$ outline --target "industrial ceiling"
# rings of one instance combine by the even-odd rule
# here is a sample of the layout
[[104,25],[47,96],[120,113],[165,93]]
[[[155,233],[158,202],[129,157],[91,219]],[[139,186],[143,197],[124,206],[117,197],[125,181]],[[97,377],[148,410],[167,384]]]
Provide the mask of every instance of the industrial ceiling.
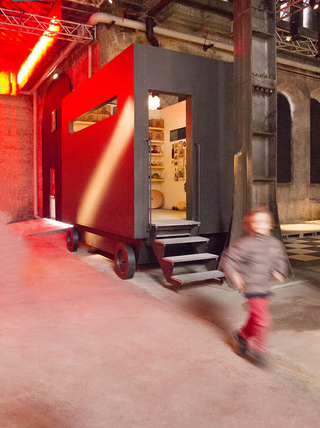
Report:
[[[153,18],[156,24],[163,27],[201,36],[210,40],[218,40],[233,39],[232,31],[233,9],[232,1],[214,0],[124,0],[89,0],[58,0],[26,1],[0,0],[0,71],[17,72],[42,34],[35,30],[43,30],[50,23],[50,19],[54,16],[69,24],[66,32],[61,30],[54,45],[47,53],[40,66],[35,70],[35,74],[41,73],[42,69],[56,57],[78,31],[72,30],[71,38],[65,37],[69,31],[69,25],[85,25],[92,14],[98,11],[104,12],[130,19],[143,22],[149,17]],[[277,38],[278,50],[313,58],[318,52],[318,31],[307,31],[306,29],[294,27],[294,34],[290,23],[304,8],[310,8],[309,0],[276,0],[277,20]],[[90,40],[78,40],[79,43],[90,43]],[[30,83],[26,90],[32,89]]]

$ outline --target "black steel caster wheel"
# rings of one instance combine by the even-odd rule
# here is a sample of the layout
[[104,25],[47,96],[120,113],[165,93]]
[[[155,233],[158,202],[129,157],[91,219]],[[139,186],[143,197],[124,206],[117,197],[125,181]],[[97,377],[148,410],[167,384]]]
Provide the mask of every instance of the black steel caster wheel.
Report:
[[116,246],[115,255],[115,271],[118,276],[123,280],[133,278],[136,268],[136,261],[134,252],[131,246],[127,244],[120,243]]
[[67,242],[67,247],[70,252],[74,252],[77,251],[79,242],[79,233],[77,229],[73,227],[74,228],[69,228],[67,231],[67,238],[66,236]]

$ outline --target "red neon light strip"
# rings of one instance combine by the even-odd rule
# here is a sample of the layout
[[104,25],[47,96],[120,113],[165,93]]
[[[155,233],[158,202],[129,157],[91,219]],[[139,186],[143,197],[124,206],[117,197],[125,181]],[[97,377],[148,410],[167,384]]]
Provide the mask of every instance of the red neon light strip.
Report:
[[58,32],[60,28],[55,18],[53,18],[50,23],[48,30],[44,32],[30,54],[27,59],[21,67],[17,75],[17,82],[19,86],[19,91],[25,85],[28,79],[33,72],[36,66],[37,66],[48,50],[54,43],[54,38],[51,37],[51,35]]

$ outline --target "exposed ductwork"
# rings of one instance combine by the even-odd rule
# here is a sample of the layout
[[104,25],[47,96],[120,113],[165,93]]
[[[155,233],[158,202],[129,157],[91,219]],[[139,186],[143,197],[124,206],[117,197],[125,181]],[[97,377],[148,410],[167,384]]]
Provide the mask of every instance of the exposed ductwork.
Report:
[[146,17],[146,35],[147,39],[152,46],[159,47],[159,43],[155,36],[154,37],[154,32],[153,30],[155,26],[155,25],[154,21],[152,17]]
[[[197,36],[172,30],[157,26],[153,26],[153,33],[171,38],[187,41],[203,45],[205,45],[206,41],[214,41],[214,47],[217,49],[233,52],[234,48],[232,43],[225,43],[203,37]],[[96,25],[99,23],[104,23],[108,24],[112,21],[116,25],[134,29],[146,32],[146,24],[128,19],[125,19],[105,13],[97,12],[90,17],[88,24],[92,25]],[[320,73],[320,66],[313,65],[298,61],[277,57],[277,63],[317,73]]]
[[[134,29],[146,32],[148,27],[144,23],[100,12],[95,12],[90,18],[88,22],[89,25],[96,25],[99,23],[103,23],[108,24],[113,21],[115,25]],[[153,33],[171,38],[187,41],[203,45],[207,39],[204,35],[204,37],[196,36],[176,31],[157,26],[153,26]],[[233,44],[223,43],[218,41],[214,41],[214,46],[219,49],[228,51],[233,52]]]

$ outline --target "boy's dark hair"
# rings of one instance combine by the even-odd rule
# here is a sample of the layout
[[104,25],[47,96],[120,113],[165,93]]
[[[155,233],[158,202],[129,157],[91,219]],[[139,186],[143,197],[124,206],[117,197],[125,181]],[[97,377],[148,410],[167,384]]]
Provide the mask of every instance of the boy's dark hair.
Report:
[[268,207],[264,205],[260,205],[255,207],[249,212],[245,215],[243,222],[243,226],[244,228],[247,232],[251,230],[251,225],[252,217],[257,213],[264,213],[268,215],[270,219],[272,228],[274,225],[274,218]]

